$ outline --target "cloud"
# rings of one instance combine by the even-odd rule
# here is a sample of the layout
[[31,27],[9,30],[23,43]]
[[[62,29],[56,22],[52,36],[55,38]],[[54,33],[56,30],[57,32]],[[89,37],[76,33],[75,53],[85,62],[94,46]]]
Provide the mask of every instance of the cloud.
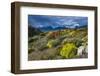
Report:
[[78,23],[74,24],[75,28],[77,26],[80,26],[80,24],[76,24]]
[[63,22],[63,25],[72,25],[78,23],[72,20],[68,20],[68,21]]
[[68,27],[72,26],[75,27],[73,26],[78,26],[87,25],[88,23],[88,18],[87,17],[83,17],[71,16],[53,16],[39,15],[29,15],[28,18],[28,23],[34,27],[42,27],[53,26],[51,27],[55,28],[59,26],[67,26],[65,27],[70,26]]

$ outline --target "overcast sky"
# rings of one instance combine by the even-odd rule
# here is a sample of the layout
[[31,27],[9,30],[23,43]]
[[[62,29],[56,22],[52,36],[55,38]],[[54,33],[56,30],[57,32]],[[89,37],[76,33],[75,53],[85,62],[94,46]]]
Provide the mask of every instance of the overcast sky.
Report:
[[28,24],[34,27],[41,27],[54,26],[52,27],[61,26],[70,26],[68,27],[72,26],[76,26],[75,25],[79,26],[88,25],[88,17],[84,17],[74,16],[52,16],[48,15],[50,16],[44,15],[28,15]]

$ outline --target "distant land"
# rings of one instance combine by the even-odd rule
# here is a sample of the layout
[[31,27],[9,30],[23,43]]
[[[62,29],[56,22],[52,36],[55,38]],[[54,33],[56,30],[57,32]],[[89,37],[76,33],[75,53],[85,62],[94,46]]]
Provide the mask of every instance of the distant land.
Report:
[[35,28],[43,32],[54,31],[58,30],[71,29],[77,29],[86,28],[87,26],[88,25],[85,25],[81,26],[69,26],[71,27],[67,26],[63,26],[53,27],[51,26],[43,27]]

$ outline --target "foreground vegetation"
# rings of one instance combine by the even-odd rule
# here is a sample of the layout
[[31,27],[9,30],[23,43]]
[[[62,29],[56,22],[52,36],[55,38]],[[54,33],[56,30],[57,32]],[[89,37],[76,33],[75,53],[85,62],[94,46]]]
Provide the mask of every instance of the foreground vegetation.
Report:
[[[28,55],[29,53],[28,58],[30,60],[47,60],[52,59],[50,60],[57,59],[65,59],[80,58],[87,58],[87,45],[88,45],[87,43],[88,39],[87,28],[82,28],[78,29],[72,29],[58,30],[54,31],[44,32],[38,31],[37,33],[37,30],[33,31],[33,34],[32,31],[30,36],[29,34],[28,43]],[[80,51],[81,50],[83,51]]]

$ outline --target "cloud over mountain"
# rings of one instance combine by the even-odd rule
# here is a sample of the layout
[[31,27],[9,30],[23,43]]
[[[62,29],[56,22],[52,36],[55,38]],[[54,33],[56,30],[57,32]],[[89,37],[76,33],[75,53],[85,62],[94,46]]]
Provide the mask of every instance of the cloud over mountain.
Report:
[[88,17],[84,17],[74,16],[57,16],[43,15],[28,15],[28,24],[32,26],[32,27],[39,28],[45,28],[49,27],[50,29],[50,27],[54,29],[59,27],[70,28],[80,27],[83,26],[81,27],[89,25],[88,24]]

